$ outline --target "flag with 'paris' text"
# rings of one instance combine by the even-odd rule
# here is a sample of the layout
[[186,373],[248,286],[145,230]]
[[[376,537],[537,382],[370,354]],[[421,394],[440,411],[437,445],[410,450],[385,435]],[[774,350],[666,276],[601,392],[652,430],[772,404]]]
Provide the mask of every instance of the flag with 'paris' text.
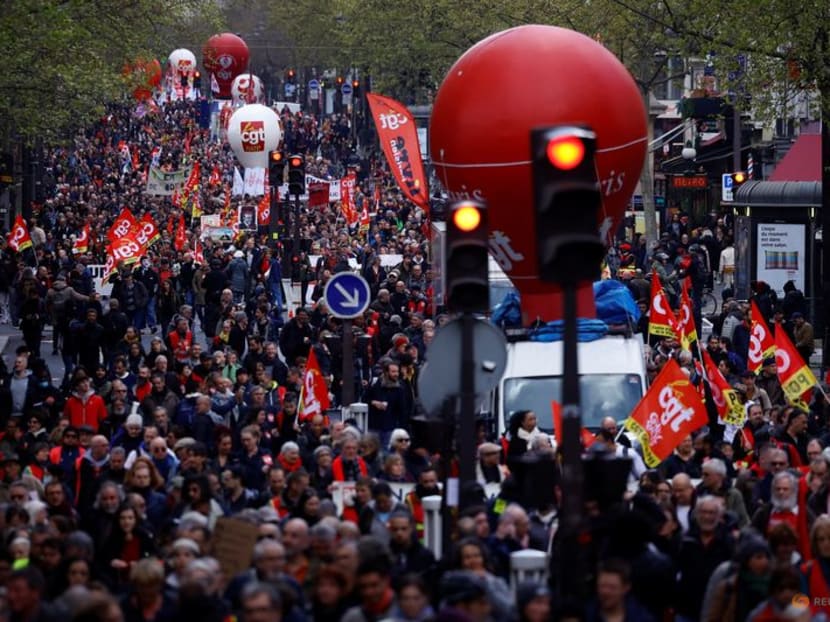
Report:
[[373,93],[367,93],[366,96],[384,153],[398,185],[404,196],[423,209],[429,215],[429,192],[420,150],[417,127],[410,111],[398,101]]
[[313,346],[309,351],[309,355],[306,364],[300,396],[299,415],[298,419],[300,423],[310,420],[314,415],[319,414],[325,415],[325,411],[329,408],[330,403],[327,383],[321,372]]
[[674,359],[669,359],[626,421],[624,426],[639,438],[642,447],[644,460],[649,469],[656,467],[671,454],[684,438],[707,423],[706,409],[696,389]]
[[668,300],[659,280],[657,273],[653,271],[652,275],[651,294],[651,305],[649,313],[648,331],[649,335],[668,338],[676,338],[676,333],[674,325],[673,313],[669,307]]

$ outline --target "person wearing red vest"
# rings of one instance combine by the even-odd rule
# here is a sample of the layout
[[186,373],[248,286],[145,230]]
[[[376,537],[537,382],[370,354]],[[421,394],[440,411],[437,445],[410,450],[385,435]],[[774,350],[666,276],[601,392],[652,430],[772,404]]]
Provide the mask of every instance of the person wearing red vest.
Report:
[[95,393],[91,386],[90,379],[85,375],[78,375],[73,382],[73,391],[67,400],[64,407],[64,416],[68,418],[72,426],[79,428],[83,425],[89,425],[96,433],[100,424],[108,415],[103,398]]
[[193,336],[191,331],[189,330],[186,318],[179,318],[176,323],[176,330],[168,334],[168,339],[174,358],[180,363],[189,361],[190,357],[190,349],[193,343]]
[[422,501],[425,497],[432,496],[441,496],[441,491],[438,486],[438,477],[437,472],[433,466],[427,466],[420,474],[415,489],[409,492],[405,498],[405,504],[412,514],[417,537],[422,543],[424,540],[425,513]]
[[332,467],[333,478],[335,482],[351,481],[355,481],[360,477],[364,477],[368,476],[368,468],[364,460],[357,455],[358,447],[358,442],[356,439],[349,437],[343,443],[340,456],[333,460]]
[[69,483],[70,488],[74,488],[74,484],[76,475],[76,462],[85,454],[85,449],[79,446],[79,433],[77,429],[71,426],[67,426],[62,433],[62,440],[61,444],[52,448],[49,454],[49,459],[52,464],[61,466],[65,474],[65,481]]

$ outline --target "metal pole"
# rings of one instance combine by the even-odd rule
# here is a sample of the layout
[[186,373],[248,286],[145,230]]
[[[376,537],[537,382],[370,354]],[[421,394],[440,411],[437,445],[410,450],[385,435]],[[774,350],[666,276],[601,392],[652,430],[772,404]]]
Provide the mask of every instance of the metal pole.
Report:
[[741,144],[742,140],[741,131],[741,115],[737,105],[733,105],[733,171],[742,171],[741,158]]
[[562,530],[560,558],[561,566],[558,584],[561,597],[582,605],[585,597],[585,581],[584,562],[579,542],[583,504],[583,480],[582,449],[580,440],[581,424],[580,391],[578,369],[577,306],[577,287],[575,283],[563,284],[564,298],[563,383],[562,387],[563,417],[562,445],[563,453],[563,502],[560,526]]
[[459,466],[459,489],[463,489],[466,483],[475,481],[475,449],[476,445],[475,430],[475,368],[474,345],[474,328],[477,320],[472,313],[464,313],[461,317],[461,348],[462,352],[460,385],[461,395],[458,432]]
[[342,374],[341,405],[347,407],[354,402],[355,389],[354,376],[354,342],[352,330],[352,319],[342,319],[343,340],[342,343]]

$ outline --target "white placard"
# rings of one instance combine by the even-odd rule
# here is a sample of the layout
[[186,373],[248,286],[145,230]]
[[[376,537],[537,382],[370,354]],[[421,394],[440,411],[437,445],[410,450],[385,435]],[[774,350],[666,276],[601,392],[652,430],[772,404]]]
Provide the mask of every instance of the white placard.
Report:
[[796,288],[803,292],[805,287],[806,263],[807,259],[805,249],[805,224],[758,223],[756,233],[757,263],[756,280],[766,282],[782,298],[784,294],[783,285],[788,281],[794,281]]

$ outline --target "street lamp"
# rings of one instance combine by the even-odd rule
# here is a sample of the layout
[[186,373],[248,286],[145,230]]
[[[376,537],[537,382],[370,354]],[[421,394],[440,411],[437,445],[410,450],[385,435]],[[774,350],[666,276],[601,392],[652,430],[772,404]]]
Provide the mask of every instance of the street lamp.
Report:
[[696,150],[691,141],[692,140],[687,140],[681,152],[682,158],[688,161],[692,161],[696,158],[697,154]]

